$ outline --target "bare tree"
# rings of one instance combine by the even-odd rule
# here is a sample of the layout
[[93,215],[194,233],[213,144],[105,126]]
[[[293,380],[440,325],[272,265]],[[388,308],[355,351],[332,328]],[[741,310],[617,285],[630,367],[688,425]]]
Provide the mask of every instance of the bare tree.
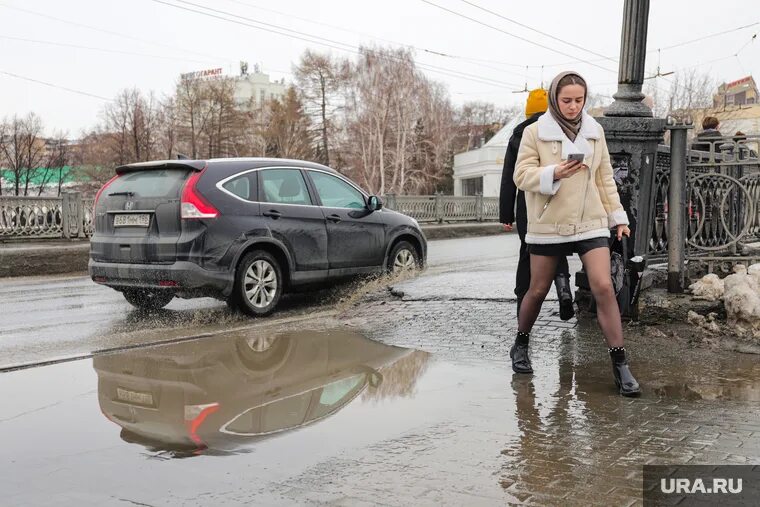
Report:
[[208,90],[204,81],[197,79],[191,79],[183,78],[178,82],[175,102],[176,108],[178,131],[179,135],[188,146],[191,158],[198,158],[200,154],[202,137],[206,131],[212,112],[207,99]]
[[65,133],[57,133],[51,138],[45,140],[46,152],[42,167],[39,168],[39,178],[37,192],[37,196],[42,195],[48,185],[55,183],[56,187],[56,195],[60,196],[62,189],[63,183],[69,175],[71,169],[69,165],[70,161],[70,145]]
[[178,120],[176,102],[175,97],[168,97],[162,102],[160,110],[158,141],[159,145],[159,150],[163,158],[170,159],[175,155],[178,143]]
[[210,114],[204,134],[207,146],[205,156],[211,158],[238,155],[237,140],[241,137],[244,123],[243,114],[237,106],[234,99],[235,83],[231,78],[211,80],[207,82],[207,101],[205,105],[209,108]]
[[42,137],[43,129],[42,121],[35,113],[30,113],[24,117],[13,116],[13,118],[4,120],[0,130],[0,166],[8,167],[10,183],[13,187],[14,196],[28,195],[30,185],[37,176],[45,158],[45,142]]
[[139,161],[151,160],[154,156],[159,133],[160,105],[154,94],[150,92],[147,96],[137,89],[125,89],[117,96],[115,100],[104,107],[102,114],[103,119],[100,130],[112,134],[107,138],[112,155],[111,162],[118,165]]
[[478,147],[489,140],[498,130],[512,118],[520,112],[516,107],[500,107],[490,102],[478,101],[465,102],[458,110],[455,121],[466,135],[466,145],[458,147],[460,151],[467,151]]
[[306,49],[299,63],[294,69],[296,80],[304,105],[305,112],[312,118],[312,122],[319,132],[318,138],[319,142],[316,152],[318,161],[326,165],[330,165],[330,157],[331,137],[333,126],[331,118],[339,108],[339,92],[342,84],[346,78],[347,68],[345,64],[333,59],[328,55],[319,54]]
[[[459,131],[448,93],[443,86],[425,77],[416,67],[412,52],[405,49],[363,48],[358,60],[347,65],[346,79],[341,83],[342,103],[341,115],[335,115],[341,126],[336,131],[337,143],[333,152],[343,171],[353,177],[373,193],[386,193],[431,192],[437,189],[449,187],[455,142]],[[505,112],[497,107],[484,107],[476,112],[475,107],[468,108],[468,115],[472,117],[471,123],[505,117]]]
[[695,69],[678,72],[674,75],[669,90],[664,90],[663,82],[655,80],[649,81],[645,88],[645,92],[652,97],[654,104],[653,113],[655,117],[665,117],[676,111],[691,111],[696,109],[707,108],[713,106],[713,97],[717,84],[710,74],[700,73]]
[[313,156],[313,136],[309,119],[304,112],[302,104],[294,88],[290,87],[282,101],[275,99],[271,101],[268,107],[267,125],[263,132],[263,137],[266,144],[267,155],[274,157],[311,160]]
[[76,172],[80,175],[88,191],[94,192],[114,175],[113,167],[114,165],[112,152],[110,148],[115,142],[116,135],[104,132],[99,128],[82,134],[79,141],[70,145],[70,160],[76,168]]

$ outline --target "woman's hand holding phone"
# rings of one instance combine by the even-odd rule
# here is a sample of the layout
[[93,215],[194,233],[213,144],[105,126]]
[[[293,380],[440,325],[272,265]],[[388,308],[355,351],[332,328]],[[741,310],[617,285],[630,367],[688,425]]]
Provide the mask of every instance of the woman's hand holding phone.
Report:
[[561,179],[568,178],[587,167],[587,166],[576,160],[565,160],[556,166],[554,170],[554,177],[555,181]]

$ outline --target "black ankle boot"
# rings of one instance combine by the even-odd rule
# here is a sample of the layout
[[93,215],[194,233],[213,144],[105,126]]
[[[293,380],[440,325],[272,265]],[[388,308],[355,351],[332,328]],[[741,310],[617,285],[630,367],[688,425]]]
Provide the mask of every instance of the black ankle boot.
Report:
[[609,347],[609,352],[612,362],[613,373],[615,381],[621,395],[629,397],[641,395],[641,390],[639,384],[632,374],[629,368],[629,364],[624,347]]
[[558,296],[560,309],[560,316],[561,320],[566,321],[572,318],[575,314],[573,306],[573,297],[570,284],[569,274],[560,274],[555,277],[555,285]]
[[518,332],[515,342],[510,350],[510,357],[512,360],[512,368],[515,373],[523,373],[528,374],[533,373],[531,362],[529,356],[529,333]]

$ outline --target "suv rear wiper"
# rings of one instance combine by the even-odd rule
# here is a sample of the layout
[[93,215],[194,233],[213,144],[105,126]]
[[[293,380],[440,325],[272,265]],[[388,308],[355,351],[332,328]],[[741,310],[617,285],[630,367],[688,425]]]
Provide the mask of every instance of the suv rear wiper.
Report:
[[135,193],[130,191],[124,191],[120,192],[115,192],[107,194],[110,196],[126,196],[131,197],[135,195]]

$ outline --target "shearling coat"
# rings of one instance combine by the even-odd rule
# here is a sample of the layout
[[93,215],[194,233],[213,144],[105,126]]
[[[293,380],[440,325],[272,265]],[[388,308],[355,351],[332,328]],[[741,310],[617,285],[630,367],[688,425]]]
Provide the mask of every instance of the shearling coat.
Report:
[[[543,114],[537,122],[525,129],[519,151],[514,176],[515,185],[525,192],[528,218],[528,233],[525,241],[530,244],[556,244],[610,236],[610,228],[623,224],[629,224],[627,215],[621,204],[614,179],[608,150],[601,125],[584,111],[580,130],[574,142],[570,141],[551,114]],[[589,167],[568,178],[554,181],[554,168],[571,153],[584,153],[584,163]]]

